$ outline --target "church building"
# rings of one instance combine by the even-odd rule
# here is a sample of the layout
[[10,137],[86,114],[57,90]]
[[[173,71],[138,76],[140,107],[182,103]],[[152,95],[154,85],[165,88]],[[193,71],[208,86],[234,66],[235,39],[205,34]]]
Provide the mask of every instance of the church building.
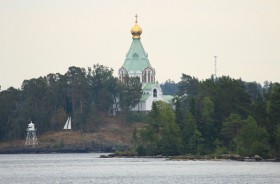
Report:
[[152,67],[148,58],[148,54],[145,51],[140,39],[141,39],[142,29],[138,24],[137,15],[136,16],[135,25],[131,29],[132,39],[132,43],[128,52],[125,59],[124,63],[118,72],[118,76],[120,81],[124,81],[126,74],[130,77],[139,77],[140,81],[142,84],[142,89],[143,93],[139,103],[135,107],[130,110],[135,111],[150,111],[152,108],[152,102],[161,100],[166,102],[172,104],[173,97],[169,95],[163,95],[162,90],[160,86],[156,81],[156,73],[155,68]]

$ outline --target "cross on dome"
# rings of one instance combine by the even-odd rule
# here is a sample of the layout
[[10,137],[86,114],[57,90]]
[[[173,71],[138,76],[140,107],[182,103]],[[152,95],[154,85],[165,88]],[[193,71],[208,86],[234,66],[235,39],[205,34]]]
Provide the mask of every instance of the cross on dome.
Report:
[[138,20],[137,21],[138,16],[137,13],[135,16],[136,20],[135,21],[137,24]]
[[131,29],[131,34],[133,35],[132,38],[135,39],[140,39],[140,35],[142,34],[142,29],[138,24],[138,15],[137,14],[135,15],[136,21],[135,19],[135,24]]

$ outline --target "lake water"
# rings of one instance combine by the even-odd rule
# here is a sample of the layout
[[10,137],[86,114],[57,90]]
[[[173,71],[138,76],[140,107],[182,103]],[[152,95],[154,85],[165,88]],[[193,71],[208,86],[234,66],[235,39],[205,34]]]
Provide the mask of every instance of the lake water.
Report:
[[266,183],[280,183],[280,163],[268,162],[249,162],[227,161],[169,161],[165,159],[141,158],[99,158],[100,154],[92,153],[87,154],[24,154],[0,155],[0,184],[9,184],[18,183],[22,184],[43,183],[71,184],[84,183],[105,184],[109,183],[118,184],[161,184],[170,183],[174,184],[187,183],[216,183],[220,184],[239,183],[257,183],[261,184]]

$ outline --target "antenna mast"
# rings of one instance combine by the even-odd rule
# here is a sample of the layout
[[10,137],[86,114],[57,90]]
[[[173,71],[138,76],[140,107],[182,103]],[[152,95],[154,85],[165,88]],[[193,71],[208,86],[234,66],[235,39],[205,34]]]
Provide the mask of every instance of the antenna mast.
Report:
[[214,56],[215,63],[214,66],[214,78],[216,81],[217,77],[217,56]]

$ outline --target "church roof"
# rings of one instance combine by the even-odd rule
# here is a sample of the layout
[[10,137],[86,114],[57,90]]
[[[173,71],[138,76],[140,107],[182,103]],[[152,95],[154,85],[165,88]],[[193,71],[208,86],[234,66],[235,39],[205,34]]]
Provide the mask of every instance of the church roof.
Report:
[[143,91],[147,91],[148,89],[148,91],[152,89],[153,87],[154,89],[154,86],[158,84],[154,83],[143,83],[142,89]]
[[128,52],[124,63],[122,67],[123,67],[129,72],[142,72],[145,68],[149,67],[152,68],[148,58],[148,54],[146,53],[140,40],[140,36],[142,32],[142,30],[140,26],[138,26],[137,21],[137,14],[135,24],[132,28],[131,30],[131,34],[133,35],[132,39],[133,39],[132,43]]
[[171,104],[173,99],[174,99],[174,97],[170,95],[163,95],[164,100],[169,103]]
[[137,72],[135,71],[140,71],[142,72],[145,68],[149,67],[152,68],[152,67],[148,59],[148,56],[144,49],[140,40],[140,38],[133,38],[133,41],[128,52],[124,63],[123,66],[128,72],[130,71]]
[[142,94],[141,99],[140,97],[140,101],[144,102],[143,101],[145,102],[151,95],[149,94]]

